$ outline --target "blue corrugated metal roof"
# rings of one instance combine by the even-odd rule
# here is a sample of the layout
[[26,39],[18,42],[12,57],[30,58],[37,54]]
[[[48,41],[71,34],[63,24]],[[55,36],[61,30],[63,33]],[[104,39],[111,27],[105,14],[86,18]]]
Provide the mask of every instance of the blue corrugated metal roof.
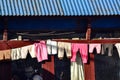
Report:
[[0,0],[0,15],[3,16],[86,16],[103,15],[120,15],[120,0]]

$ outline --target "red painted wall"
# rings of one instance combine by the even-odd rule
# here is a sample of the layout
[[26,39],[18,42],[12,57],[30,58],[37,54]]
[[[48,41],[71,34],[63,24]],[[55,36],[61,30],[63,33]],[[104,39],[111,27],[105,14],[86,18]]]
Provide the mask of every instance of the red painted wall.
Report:
[[54,80],[54,73],[55,75],[54,70],[54,56],[49,56],[49,59],[47,61],[43,62],[42,67],[42,72],[43,80]]

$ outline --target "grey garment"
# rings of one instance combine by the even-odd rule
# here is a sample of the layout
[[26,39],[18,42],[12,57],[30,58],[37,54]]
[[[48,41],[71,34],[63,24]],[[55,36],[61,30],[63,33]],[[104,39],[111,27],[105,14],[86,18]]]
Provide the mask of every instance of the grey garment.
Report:
[[[84,75],[84,70],[82,61],[81,57],[77,55],[76,58],[76,62],[71,62],[71,80],[85,80]],[[78,54],[78,53],[77,52],[77,54]]]
[[100,54],[108,54],[108,56],[112,56],[113,52],[113,44],[102,44],[102,53]]

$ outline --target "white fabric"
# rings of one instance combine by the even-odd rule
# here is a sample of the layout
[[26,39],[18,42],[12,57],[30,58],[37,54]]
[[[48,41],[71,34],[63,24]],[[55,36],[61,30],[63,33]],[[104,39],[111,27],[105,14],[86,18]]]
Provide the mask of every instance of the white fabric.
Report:
[[115,45],[117,49],[119,57],[120,57],[120,43],[116,43]]
[[77,54],[76,58],[76,62],[71,62],[71,80],[85,80],[84,75],[84,70],[82,60]]
[[53,41],[49,39],[49,41],[48,39],[46,44],[47,44],[48,55],[49,54],[57,54],[57,42],[55,41]]
[[11,49],[11,59],[13,60],[17,60],[21,58],[21,48],[13,48],[15,49]]
[[35,48],[35,46],[33,45],[27,45],[29,46],[25,46],[21,48],[21,55],[22,59],[25,59],[26,58],[28,53],[30,53],[31,57],[34,58],[36,57]]

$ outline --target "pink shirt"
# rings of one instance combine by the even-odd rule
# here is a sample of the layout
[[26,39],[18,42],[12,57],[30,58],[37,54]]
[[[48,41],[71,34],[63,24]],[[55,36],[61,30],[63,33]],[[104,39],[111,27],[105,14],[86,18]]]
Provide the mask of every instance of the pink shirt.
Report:
[[47,47],[45,41],[41,41],[39,43],[35,43],[34,42],[36,55],[38,62],[44,61],[42,60],[47,60],[48,58],[47,51]]

